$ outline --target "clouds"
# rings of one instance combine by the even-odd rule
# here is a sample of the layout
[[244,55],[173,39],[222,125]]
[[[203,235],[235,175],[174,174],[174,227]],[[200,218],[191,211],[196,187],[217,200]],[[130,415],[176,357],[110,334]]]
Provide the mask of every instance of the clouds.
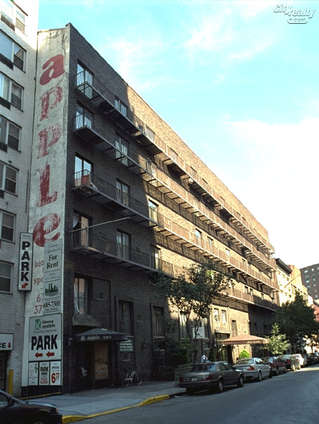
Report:
[[305,117],[298,122],[278,123],[271,123],[258,120],[236,121],[230,121],[226,124],[232,135],[233,144],[240,145],[242,157],[246,157],[246,170],[240,164],[234,169],[230,184],[235,192],[263,223],[270,232],[271,241],[275,246],[277,254],[282,255],[282,259],[300,266],[316,262],[318,257],[317,240],[319,236],[319,229],[312,220],[304,217],[318,214],[319,208],[319,198],[317,191],[319,146],[318,141],[319,117]]

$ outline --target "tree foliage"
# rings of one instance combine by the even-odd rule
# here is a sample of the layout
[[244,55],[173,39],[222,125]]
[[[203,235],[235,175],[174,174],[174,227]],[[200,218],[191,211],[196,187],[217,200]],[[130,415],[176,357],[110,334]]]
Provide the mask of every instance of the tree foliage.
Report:
[[274,323],[272,327],[271,335],[269,338],[268,344],[267,345],[267,349],[271,355],[280,355],[286,352],[290,345],[289,341],[286,339],[286,335],[284,334],[280,334],[280,329],[278,324]]
[[[195,335],[202,319],[209,317],[214,299],[221,296],[223,291],[227,286],[229,279],[230,278],[215,270],[208,264],[192,265],[185,273],[175,278],[172,278],[162,273],[155,273],[151,276],[151,280],[157,289],[161,291],[163,295],[167,296],[172,304],[179,310],[179,312],[185,315],[187,325],[192,315],[195,329]],[[191,340],[193,337],[189,330],[189,324],[187,326],[189,337]]]
[[301,349],[303,338],[307,336],[311,338],[313,334],[318,334],[319,328],[319,324],[315,320],[313,309],[307,305],[301,294],[297,293],[294,302],[288,302],[282,306],[277,313],[276,321],[279,325],[281,332],[285,334],[294,351]]

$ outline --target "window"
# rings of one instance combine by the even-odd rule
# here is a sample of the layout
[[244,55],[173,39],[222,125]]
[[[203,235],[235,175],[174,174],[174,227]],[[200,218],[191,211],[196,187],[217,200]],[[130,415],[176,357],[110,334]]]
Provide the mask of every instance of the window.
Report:
[[78,314],[83,314],[88,313],[88,280],[82,277],[75,277],[74,280],[74,312]]
[[149,127],[145,126],[145,135],[152,141],[156,140],[155,139],[155,134]]
[[148,204],[149,214],[150,219],[156,222],[158,222],[158,205],[152,201],[150,200],[148,200]]
[[0,215],[1,233],[1,239],[8,241],[13,241],[14,239],[15,218],[15,215],[2,211],[0,211]]
[[24,70],[25,55],[26,51],[22,48],[12,40],[7,35],[0,31],[0,49],[1,55],[7,60],[1,60],[11,67],[13,64],[20,69]]
[[85,67],[78,63],[77,66],[77,86],[80,91],[86,96],[91,99],[93,96],[93,86],[92,88],[93,82],[93,74],[89,71]]
[[197,229],[195,229],[194,232],[195,238],[195,242],[197,245],[201,245],[202,243],[202,233]]
[[187,319],[186,314],[180,313],[179,321],[180,323],[180,338],[188,338],[187,329]]
[[12,264],[0,261],[0,291],[10,292],[11,286],[11,282]]
[[0,149],[6,151],[7,151],[7,146],[15,150],[19,150],[19,142],[20,138],[21,128],[9,121],[4,117],[0,115]]
[[147,159],[146,162],[146,170],[150,175],[155,176],[156,176],[156,172],[155,167],[152,161]]
[[238,332],[237,334],[237,324],[236,320],[232,320],[231,324],[232,336],[237,336]]
[[162,307],[158,307],[154,306],[153,309],[153,337],[163,337],[165,336],[164,327],[164,310]]
[[128,113],[127,115],[128,110],[126,105],[124,103],[123,104],[119,98],[115,98],[115,107],[120,113],[126,117],[127,117]]
[[129,335],[133,335],[134,334],[133,329],[133,306],[132,302],[120,301],[119,302],[119,331]]
[[22,11],[17,8],[15,8],[14,3],[10,0],[0,0],[0,2],[1,20],[13,30],[17,29],[23,33],[25,33],[25,21],[26,15]]
[[18,10],[16,10],[16,28],[20,30],[23,33],[25,33],[25,14],[22,12]]
[[217,323],[219,323],[220,319],[219,313],[219,309],[214,308],[213,313],[214,321]]
[[209,250],[213,250],[214,246],[214,240],[212,238],[208,237],[207,236]]
[[84,127],[91,128],[92,128],[93,118],[93,117],[92,113],[80,105],[77,105],[76,114],[75,125],[75,129],[79,129]]
[[117,249],[117,255],[125,259],[130,259],[130,235],[126,233],[121,231],[117,231],[116,239]]
[[221,321],[223,325],[226,325],[227,323],[227,319],[226,310],[221,310]]
[[225,247],[225,252],[228,258],[230,258],[230,255],[231,257],[230,249],[226,248]]
[[129,186],[119,180],[117,180],[116,183],[116,199],[125,206],[129,206]]
[[128,153],[128,142],[121,137],[119,135],[118,137],[115,141],[115,145],[116,149],[115,153],[116,157],[123,165],[128,166],[128,157],[127,159]]
[[168,147],[168,151],[171,158],[175,161],[179,160],[178,159],[178,154],[175,150],[170,147]]
[[0,162],[0,189],[8,192],[14,194],[16,193],[17,170],[11,167]]
[[87,185],[90,181],[90,178],[92,173],[92,169],[93,167],[91,163],[83,158],[79,157],[80,156],[75,156],[75,186],[83,185]]
[[89,228],[91,223],[91,219],[89,217],[82,215],[78,212],[74,212],[73,215],[73,243],[75,247],[78,246],[88,247],[90,244],[90,230]]
[[159,268],[160,256],[160,249],[154,246],[152,247],[151,256],[151,267],[157,269]]
[[22,106],[23,88],[3,74],[1,72],[0,74],[0,97],[10,104],[10,103],[15,107],[21,110]]

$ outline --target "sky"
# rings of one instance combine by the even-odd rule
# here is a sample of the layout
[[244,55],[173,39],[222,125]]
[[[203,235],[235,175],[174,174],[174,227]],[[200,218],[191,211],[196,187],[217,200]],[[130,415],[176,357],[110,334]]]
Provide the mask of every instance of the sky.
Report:
[[[319,0],[292,1],[250,0],[40,0],[39,29],[64,27],[70,21],[77,29],[115,69],[182,138],[242,202],[268,231],[270,240],[275,249],[274,257],[279,257],[287,264],[293,264],[300,268],[319,262],[319,197],[318,193],[319,131]],[[295,24],[293,20],[301,20],[303,24]]]

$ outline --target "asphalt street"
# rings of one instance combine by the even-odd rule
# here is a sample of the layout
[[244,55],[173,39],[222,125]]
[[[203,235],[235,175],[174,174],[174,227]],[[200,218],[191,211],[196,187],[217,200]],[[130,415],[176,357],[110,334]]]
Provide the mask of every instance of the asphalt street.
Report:
[[248,383],[242,388],[227,389],[222,393],[200,393],[193,395],[178,396],[165,401],[144,407],[136,408],[106,416],[99,417],[84,421],[88,424],[121,424],[125,423],[136,424],[198,424],[210,423],[227,424],[314,424],[319,422],[319,365],[292,372],[259,382]]

